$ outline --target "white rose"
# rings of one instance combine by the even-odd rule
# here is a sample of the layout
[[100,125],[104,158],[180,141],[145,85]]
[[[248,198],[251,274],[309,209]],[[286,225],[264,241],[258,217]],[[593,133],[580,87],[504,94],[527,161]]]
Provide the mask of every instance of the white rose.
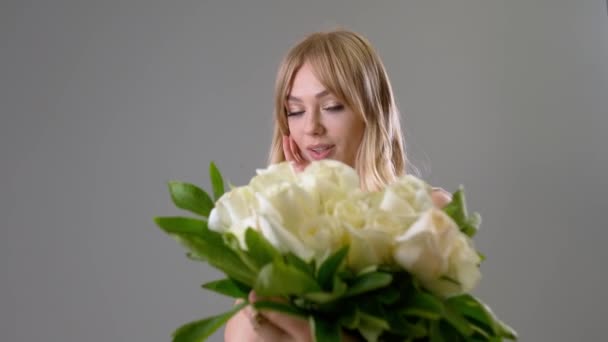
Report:
[[259,194],[276,193],[294,183],[296,178],[294,172],[289,163],[273,164],[266,169],[257,170],[257,175],[252,178],[248,186],[237,187],[226,193],[217,201],[209,216],[208,225],[211,230],[223,233],[231,233],[237,238],[242,249],[246,249],[245,236],[245,231],[249,227],[261,232],[263,226],[269,231],[270,222],[277,222],[282,225],[282,218],[280,213]]
[[356,272],[372,265],[386,264],[390,263],[392,257],[391,253],[394,240],[393,236],[386,231],[371,229],[356,229],[347,227],[348,235],[349,252],[347,258],[347,265]]
[[325,159],[327,160],[314,161],[301,172],[298,176],[299,178],[303,179],[311,176],[318,180],[322,180],[328,183],[332,187],[341,191],[349,192],[360,188],[359,178],[355,170],[346,164],[335,160]]
[[353,195],[352,197],[346,198],[336,202],[333,206],[333,210],[328,213],[334,217],[334,218],[343,224],[353,228],[362,229],[366,224],[367,218],[370,214],[371,209],[365,201],[365,198],[361,195]]
[[323,210],[327,212],[332,212],[336,203],[356,194],[361,193],[359,178],[355,170],[349,166],[341,162],[332,160],[313,161],[305,170],[298,174],[299,184],[310,193],[316,196]]
[[307,221],[303,224],[298,232],[298,236],[301,240],[309,249],[313,251],[313,256],[317,262],[321,262],[348,242],[347,237],[347,233],[342,222],[329,215],[322,214]]
[[295,183],[277,183],[255,194],[258,202],[258,214],[266,219],[267,224],[261,230],[263,235],[278,249],[282,252],[286,252],[290,251],[297,255],[304,260],[308,260],[315,255],[314,250],[314,242],[303,241],[303,230],[309,229],[310,221],[318,218],[321,213],[319,209],[319,203],[315,200],[315,196],[310,194]]
[[444,294],[445,296],[454,295],[465,292],[470,292],[477,284],[481,278],[481,274],[479,268],[480,258],[473,246],[472,242],[465,234],[460,234],[454,242],[454,246],[448,258],[449,261],[447,273],[444,275],[448,279],[440,279],[429,284],[429,288],[433,291]]
[[392,263],[392,251],[395,237],[406,228],[401,219],[393,214],[385,211],[373,206],[374,201],[370,201],[370,196],[375,195],[371,193],[358,194],[336,203],[333,213],[334,218],[343,225],[346,230],[346,243],[350,245],[347,265],[356,271],[375,264],[385,264]]
[[297,178],[295,172],[289,162],[282,162],[284,163],[273,164],[265,169],[260,169],[256,170],[257,175],[250,180],[249,185],[254,191],[263,191],[268,188],[281,183],[291,183],[295,182]]
[[257,199],[259,204],[259,213],[262,215],[271,215],[278,219],[282,225],[294,232],[299,230],[300,226],[304,224],[309,220],[320,214],[320,206],[314,195],[308,192],[295,183],[278,183],[263,190],[255,193]]
[[292,252],[300,258],[306,261],[308,261],[315,257],[315,251],[310,248],[300,239],[289,230],[276,218],[271,215],[267,216],[261,215],[256,227],[267,240],[278,250],[282,253]]
[[443,296],[448,296],[472,290],[481,277],[478,267],[480,260],[472,245],[471,241],[461,232],[456,224],[449,216],[439,209],[432,208],[421,215],[419,219],[403,234],[397,237],[394,253],[395,262],[418,278],[427,289]]
[[256,214],[258,206],[255,194],[249,186],[235,188],[223,195],[216,203],[214,208],[209,215],[208,224],[209,229],[222,233],[229,232],[235,235],[239,242],[242,248],[246,248],[244,235],[248,226],[254,227],[258,227]]
[[422,180],[410,175],[406,175],[399,178],[394,182],[388,185],[383,192],[383,197],[380,203],[380,208],[389,212],[405,216],[416,216],[420,213],[425,211],[433,207],[432,197],[431,196],[432,188]]
[[280,252],[292,252],[301,258],[308,261],[312,258],[320,258],[338,249],[344,242],[344,226],[331,215],[327,215],[336,203],[347,198],[354,192],[360,192],[358,178],[356,172],[345,164],[330,160],[314,162],[302,173],[296,174],[289,162],[272,165],[266,169],[258,170],[257,175],[253,177],[248,186],[235,189],[220,198],[211,213],[209,221],[210,228],[217,231],[232,233],[238,238],[242,248],[246,248],[244,241],[244,232],[248,226],[262,233]]

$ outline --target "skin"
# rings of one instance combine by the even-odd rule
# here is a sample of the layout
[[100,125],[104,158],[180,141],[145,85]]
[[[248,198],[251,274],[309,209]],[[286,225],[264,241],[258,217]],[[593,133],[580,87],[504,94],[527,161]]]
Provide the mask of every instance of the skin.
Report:
[[[316,77],[310,65],[304,64],[296,74],[287,100],[288,110],[289,136],[283,136],[283,149],[286,160],[291,162],[295,169],[301,171],[312,161],[320,157],[310,148],[319,145],[330,148],[321,153],[324,157],[340,161],[354,167],[356,153],[362,139],[365,127],[363,120],[334,96],[326,90]],[[299,318],[271,311],[260,312],[262,324],[254,324],[254,308],[247,306],[226,323],[225,341],[236,342],[274,341],[281,342],[312,342],[308,321]],[[450,193],[436,187],[432,194],[435,205],[441,208],[451,201]],[[260,300],[253,291],[249,296],[249,301],[253,303]],[[358,341],[354,337],[344,334],[342,341]]]
[[[287,101],[287,116],[290,135],[284,138],[283,143],[286,160],[294,160],[299,167],[305,167],[310,161],[329,158],[340,161],[354,168],[356,156],[365,128],[365,124],[362,118],[354,112],[335,96],[328,91],[315,75],[312,68],[309,64],[304,64],[295,75]],[[314,151],[315,147],[328,148],[319,154]]]

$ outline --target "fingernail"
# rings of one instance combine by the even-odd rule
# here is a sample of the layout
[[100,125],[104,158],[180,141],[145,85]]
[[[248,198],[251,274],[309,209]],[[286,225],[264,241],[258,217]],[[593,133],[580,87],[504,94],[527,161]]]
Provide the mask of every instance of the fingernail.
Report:
[[258,299],[256,294],[255,291],[251,291],[249,294],[249,300],[250,302],[254,302]]

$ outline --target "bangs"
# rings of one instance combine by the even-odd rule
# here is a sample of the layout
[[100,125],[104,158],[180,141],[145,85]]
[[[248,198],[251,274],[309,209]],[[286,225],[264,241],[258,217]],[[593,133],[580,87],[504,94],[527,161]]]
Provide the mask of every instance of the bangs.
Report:
[[[330,35],[317,34],[310,37],[300,45],[288,56],[285,64],[286,68],[283,80],[284,84],[282,98],[284,107],[291,89],[294,76],[304,63],[310,63],[313,72],[323,86],[353,111],[362,117],[366,124],[365,109],[360,94],[364,94],[362,71],[356,67],[362,63],[355,63],[353,51],[347,51],[342,37],[338,37]],[[341,44],[335,42],[341,40]]]

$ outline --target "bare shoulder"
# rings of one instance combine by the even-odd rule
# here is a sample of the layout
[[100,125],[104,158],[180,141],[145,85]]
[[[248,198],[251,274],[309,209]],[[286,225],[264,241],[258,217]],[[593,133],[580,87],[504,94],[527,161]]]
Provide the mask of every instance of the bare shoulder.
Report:
[[433,187],[432,190],[432,194],[431,194],[433,202],[438,208],[442,208],[449,203],[452,199],[452,194],[442,188],[438,187]]

